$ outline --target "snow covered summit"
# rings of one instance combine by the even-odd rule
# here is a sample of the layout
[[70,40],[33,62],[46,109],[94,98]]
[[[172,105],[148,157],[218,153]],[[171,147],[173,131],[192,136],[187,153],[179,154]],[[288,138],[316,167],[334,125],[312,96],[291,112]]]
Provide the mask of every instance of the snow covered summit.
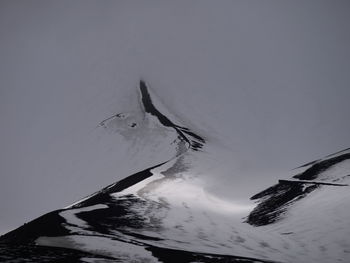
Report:
[[348,185],[350,181],[350,150],[345,150],[310,163],[297,169],[291,180],[283,178],[276,184],[252,197],[257,203],[248,200],[244,202],[226,199],[210,191],[207,185],[210,180],[220,184],[220,174],[223,170],[220,158],[215,158],[218,146],[197,132],[186,126],[155,99],[145,82],[140,81],[140,102],[142,110],[131,117],[125,113],[118,113],[100,122],[100,128],[113,132],[117,132],[126,137],[131,136],[145,137],[157,135],[158,140],[154,141],[153,149],[158,149],[164,157],[163,161],[112,184],[78,201],[67,207],[44,215],[8,233],[0,238],[0,259],[5,262],[21,259],[17,251],[27,252],[22,259],[31,262],[50,262],[60,260],[64,262],[248,262],[348,262],[350,258],[350,228],[349,224],[350,194]]

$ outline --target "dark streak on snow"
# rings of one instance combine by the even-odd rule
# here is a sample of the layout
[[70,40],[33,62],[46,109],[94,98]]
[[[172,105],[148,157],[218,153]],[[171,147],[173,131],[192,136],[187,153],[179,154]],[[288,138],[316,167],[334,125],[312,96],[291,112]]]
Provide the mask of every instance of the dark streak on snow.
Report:
[[318,174],[328,169],[332,166],[338,163],[347,159],[350,159],[350,153],[348,153],[328,159],[321,161],[317,162],[312,166],[302,173],[294,176],[293,178],[296,178],[302,180],[312,180],[317,178]]
[[112,193],[115,193],[120,192],[129,187],[148,178],[154,174],[151,171],[151,170],[160,166],[166,163],[165,161],[164,163],[162,163],[134,174],[127,177],[115,183],[111,184],[82,201],[71,207],[73,208],[77,208],[95,205],[95,204],[99,204],[104,203],[107,199],[111,198],[108,196]]
[[[314,164],[320,161],[321,161],[321,159],[317,159],[317,160],[312,161],[297,167],[294,169],[293,170],[300,168],[306,167]],[[339,153],[345,152],[350,150],[350,148],[345,148],[347,149],[342,150],[326,156],[324,157],[326,158],[336,155],[341,154]]]
[[[252,225],[257,226],[267,225],[278,221],[287,209],[291,205],[303,198],[315,190],[321,188],[321,185],[346,186],[327,182],[319,182],[311,181],[318,178],[321,173],[329,169],[336,164],[348,159],[350,159],[350,153],[344,153],[344,154],[323,160],[315,161],[304,166],[313,165],[304,171],[304,172],[292,177],[299,180],[280,180],[278,183],[251,197],[252,200],[259,200],[258,204],[248,216],[246,222]],[[347,150],[336,153],[338,154]],[[310,181],[308,185],[308,181]]]
[[[144,81],[142,79],[140,82],[140,87],[141,99],[145,112],[157,117],[160,123],[165,126],[175,129],[179,136],[180,140],[184,141],[188,144],[190,149],[197,151],[203,147],[205,140],[200,136],[194,133],[187,128],[179,126],[175,124],[155,107],[153,103],[147,87]],[[135,184],[144,180],[153,175],[151,170],[162,165],[167,162],[162,163],[132,175],[128,177],[110,185],[95,193],[89,197],[73,206],[72,208],[84,207],[89,206],[100,203],[105,199],[108,198],[107,194],[119,192]],[[101,122],[102,123],[116,116],[120,116],[120,114],[117,114]]]
[[347,184],[340,184],[336,183],[320,182],[313,181],[299,180],[281,180],[283,179],[277,181],[280,183],[289,184],[308,184],[321,185],[338,186],[350,186]]
[[252,225],[257,226],[267,225],[276,222],[284,212],[288,209],[288,205],[289,205],[306,196],[306,195],[319,187],[320,186],[315,185],[309,186],[305,188],[300,184],[286,184],[280,183],[271,187],[252,197],[253,200],[257,199],[261,199],[259,204],[255,207],[251,213],[249,214],[246,222]]
[[187,143],[191,149],[197,151],[203,147],[205,140],[200,136],[194,133],[187,128],[179,126],[175,124],[168,118],[164,115],[155,107],[153,103],[146,84],[142,79],[140,82],[140,86],[141,98],[142,102],[145,112],[150,114],[158,118],[159,122],[165,126],[175,129],[179,136],[179,138]]

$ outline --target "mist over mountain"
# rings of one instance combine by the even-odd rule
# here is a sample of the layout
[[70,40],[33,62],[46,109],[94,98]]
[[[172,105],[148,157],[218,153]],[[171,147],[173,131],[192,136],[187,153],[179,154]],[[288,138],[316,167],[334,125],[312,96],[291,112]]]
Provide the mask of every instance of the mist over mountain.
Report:
[[[109,234],[108,224],[120,220],[120,226],[113,233],[129,226],[139,252],[152,246],[162,248],[168,258],[186,248],[181,255],[189,260],[205,261],[207,256],[245,257],[263,260],[294,260],[290,253],[297,251],[310,260],[319,260],[321,248],[325,260],[345,260],[348,249],[343,229],[346,210],[346,150],[330,158],[324,156],[348,147],[350,128],[348,119],[350,90],[350,69],[349,1],[293,1],[288,2],[212,1],[205,0],[162,2],[151,0],[143,2],[123,1],[24,1],[2,0],[0,4],[0,121],[0,162],[1,172],[0,195],[0,236],[38,218],[41,231],[32,223],[11,238],[24,239],[18,244],[3,243],[8,255],[15,260],[20,251],[33,261],[68,258],[73,262],[84,257],[107,257],[111,260],[121,256],[85,251],[76,246],[73,252],[65,247],[73,240],[53,241],[54,246],[37,246],[35,241],[48,242],[43,236],[67,238],[75,224],[78,238],[88,225],[106,224],[106,231],[97,226],[95,233]],[[136,225],[128,226],[128,214],[145,227],[149,224],[167,226],[156,230],[150,226],[151,233],[139,234]],[[138,243],[135,236],[153,237],[153,231],[164,243]],[[157,214],[151,224],[147,221],[139,207],[148,208],[147,212]],[[200,232],[209,221],[201,213],[207,212],[217,226]],[[118,218],[109,218],[115,199],[119,199]],[[128,191],[137,196],[123,201],[114,196]],[[150,260],[161,260],[163,252],[152,250]],[[135,188],[139,181],[152,186],[141,192]],[[69,222],[69,212],[76,219],[81,211],[85,216],[81,221]],[[290,170],[310,160],[319,160],[302,169]],[[130,249],[124,229],[121,247]],[[233,239],[223,233],[232,233],[231,227],[239,228]],[[85,196],[89,197],[77,207],[70,206]],[[190,207],[187,211],[178,201],[180,197]],[[173,231],[165,231],[176,222],[181,225]],[[177,243],[180,239],[192,244],[188,247]],[[266,248],[267,232],[272,235]],[[325,240],[323,244],[310,239]],[[97,194],[102,188],[106,195]],[[206,244],[205,237],[212,237]],[[162,180],[163,176],[174,180]],[[323,230],[315,234],[321,225]],[[282,235],[288,244],[281,241]],[[96,224],[90,218],[96,217]]]
[[[228,171],[234,171],[234,163],[224,158],[227,152],[225,148],[187,127],[152,96],[145,82],[141,80],[139,86],[140,109],[131,113],[119,112],[101,121],[98,127],[112,135],[120,134],[127,140],[146,140],[142,147],[150,154],[161,154],[163,161],[112,184],[64,208],[46,214],[0,237],[0,259],[5,262],[16,260],[30,262],[51,262],[59,260],[66,262],[251,262],[329,262],[349,260],[350,241],[348,237],[350,233],[348,220],[349,214],[350,149],[344,150],[299,167],[292,178],[281,178],[278,183],[250,198],[258,203],[229,199],[222,194],[218,195]],[[147,140],[148,136],[152,136],[154,140]]]
[[[270,1],[251,3],[243,1],[179,1],[168,3],[150,0],[140,3],[125,1],[105,2],[83,1],[22,1],[3,0],[0,4],[0,53],[1,61],[0,74],[1,168],[0,209],[7,212],[1,215],[0,232],[4,233],[55,208],[63,207],[85,195],[158,162],[157,156],[145,155],[141,143],[125,143],[123,137],[114,136],[114,145],[96,128],[101,120],[118,112],[128,112],[138,108],[138,80],[144,78],[169,111],[177,115],[185,126],[195,125],[194,130],[221,143],[231,150],[231,159],[236,162],[235,173],[243,176],[225,177],[226,194],[231,194],[238,199],[246,198],[269,186],[279,179],[281,174],[306,161],[321,158],[326,154],[338,151],[348,144],[350,131],[348,119],[350,90],[349,85],[350,50],[348,1],[338,1],[336,5],[328,1],[296,1],[285,3]],[[233,182],[243,184],[235,191],[229,191]]]

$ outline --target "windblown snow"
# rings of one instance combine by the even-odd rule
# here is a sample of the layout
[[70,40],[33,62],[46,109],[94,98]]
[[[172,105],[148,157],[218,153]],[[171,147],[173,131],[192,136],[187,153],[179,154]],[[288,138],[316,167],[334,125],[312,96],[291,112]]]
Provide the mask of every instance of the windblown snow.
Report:
[[[105,258],[103,262],[169,262],[345,262],[350,262],[350,225],[349,221],[350,201],[350,150],[346,150],[310,163],[295,170],[293,179],[282,177],[279,182],[246,201],[229,199],[210,191],[206,179],[216,180],[224,170],[220,156],[225,156],[221,148],[189,128],[185,127],[175,116],[170,114],[152,95],[145,82],[140,81],[140,102],[143,108],[143,112],[125,113],[117,113],[101,121],[99,129],[140,143],[146,155],[148,149],[158,149],[164,161],[110,185],[95,193],[61,210],[54,212],[54,219],[40,219],[55,226],[51,232],[45,232],[31,223],[2,237],[1,242],[10,242],[24,236],[25,242],[34,242],[37,246],[69,248]],[[101,262],[99,258],[82,256],[80,262]],[[239,186],[233,185],[232,192]]]

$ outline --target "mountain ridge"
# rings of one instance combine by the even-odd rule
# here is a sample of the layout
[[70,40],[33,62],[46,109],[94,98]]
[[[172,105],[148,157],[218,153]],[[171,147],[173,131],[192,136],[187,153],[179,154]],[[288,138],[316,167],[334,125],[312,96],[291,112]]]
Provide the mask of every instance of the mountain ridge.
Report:
[[[24,249],[45,248],[41,251],[30,253],[28,260],[33,262],[42,256],[46,258],[46,248],[69,249],[65,262],[128,262],[187,262],[326,262],[330,260],[347,260],[350,243],[341,239],[348,233],[345,213],[338,205],[346,205],[350,197],[345,186],[338,194],[334,194],[335,185],[321,185],[316,183],[346,184],[350,179],[350,150],[347,149],[298,167],[291,181],[281,179],[278,183],[251,197],[256,203],[254,207],[232,202],[225,201],[205,190],[205,176],[212,176],[221,171],[220,167],[213,166],[209,153],[212,147],[211,142],[180,124],[176,124],[155,107],[146,83],[140,80],[140,100],[147,120],[160,126],[162,137],[169,146],[174,148],[174,156],[152,166],[109,185],[71,205],[44,215],[0,237],[0,259],[6,262],[16,258],[5,250],[13,251],[13,244],[17,244]],[[338,219],[338,225],[328,225],[308,213],[310,206],[319,207],[324,213],[337,212],[328,217]],[[115,126],[124,115],[119,113],[101,122],[101,128],[108,129]],[[324,255],[328,243],[341,242],[341,246],[328,245],[335,252]],[[307,244],[303,240],[312,239],[319,236],[324,238]],[[131,124],[129,129],[139,129],[136,122]],[[324,206],[314,197],[318,195],[320,200],[326,200]],[[332,232],[337,233],[328,238],[322,236]],[[310,235],[305,237],[305,228]]]

